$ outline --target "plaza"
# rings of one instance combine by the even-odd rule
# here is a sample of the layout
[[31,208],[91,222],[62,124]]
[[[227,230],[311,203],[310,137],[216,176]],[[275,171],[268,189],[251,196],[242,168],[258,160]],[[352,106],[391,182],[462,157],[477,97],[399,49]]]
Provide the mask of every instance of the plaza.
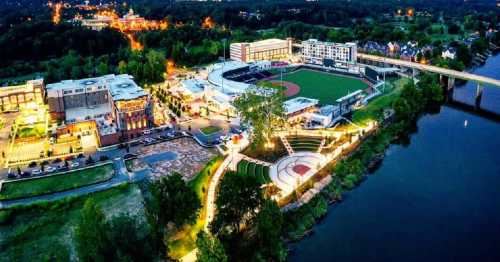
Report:
[[217,155],[216,151],[213,149],[208,149],[203,147],[198,144],[191,138],[181,138],[170,141],[156,144],[141,148],[136,152],[139,158],[132,160],[132,170],[135,171],[147,169],[151,171],[152,178],[158,178],[162,176],[170,175],[174,172],[181,174],[185,180],[190,180],[199,172],[208,161]]

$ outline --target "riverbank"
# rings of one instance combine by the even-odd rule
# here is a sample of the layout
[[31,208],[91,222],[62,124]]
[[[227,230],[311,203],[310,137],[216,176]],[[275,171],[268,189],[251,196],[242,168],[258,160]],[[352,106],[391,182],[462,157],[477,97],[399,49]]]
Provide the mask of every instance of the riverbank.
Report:
[[[373,174],[377,179],[370,179],[363,175],[363,186],[354,188],[352,192],[326,190],[320,194],[326,199],[334,193],[341,197],[342,203],[323,208],[322,200],[317,200],[299,214],[291,214],[296,221],[306,221],[302,224],[310,227],[301,231],[313,235],[292,246],[290,261],[331,261],[335,260],[352,261],[499,261],[500,255],[495,245],[499,241],[500,225],[493,219],[500,214],[500,195],[498,191],[500,167],[495,156],[500,143],[496,135],[500,130],[499,124],[443,105],[440,111],[422,116],[418,121],[411,136],[400,136],[396,144],[392,144],[383,152],[384,160],[373,161]],[[498,74],[489,77],[500,77]]]
[[[500,192],[498,191],[500,167],[495,154],[500,144],[500,139],[492,139],[500,130],[499,124],[468,113],[444,106],[438,114],[425,115],[418,122],[418,132],[412,134],[408,143],[391,145],[386,151],[386,156],[378,169],[372,174],[366,177],[362,185],[343,195],[342,202],[327,208],[328,214],[314,226],[314,234],[294,245],[289,261],[302,261],[306,258],[310,261],[499,261],[500,255],[495,246],[499,239],[500,223],[495,219],[500,213]],[[464,125],[466,119],[468,124]]]
[[[290,242],[297,241],[311,233],[311,227],[327,213],[327,203],[335,203],[342,200],[342,195],[358,186],[365,178],[367,174],[374,171],[380,164],[385,154],[385,150],[393,143],[406,143],[409,139],[409,135],[415,130],[415,124],[418,118],[422,115],[436,109],[444,100],[443,90],[437,83],[437,77],[430,75],[423,75],[417,87],[411,82],[406,83],[399,92],[393,94],[391,103],[385,105],[395,111],[393,121],[382,122],[383,115],[378,119],[379,123],[385,123],[373,134],[364,140],[358,148],[335,165],[332,169],[332,182],[309,202],[299,208],[285,213],[285,238]],[[388,108],[378,108],[379,112]]]

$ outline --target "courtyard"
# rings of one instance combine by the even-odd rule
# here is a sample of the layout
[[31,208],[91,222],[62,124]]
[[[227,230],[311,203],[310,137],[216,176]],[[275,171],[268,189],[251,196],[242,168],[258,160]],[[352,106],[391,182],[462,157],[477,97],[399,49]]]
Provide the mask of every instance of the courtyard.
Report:
[[[284,74],[283,76],[284,86],[293,86],[297,85],[299,90],[292,92],[290,98],[298,97],[298,96],[318,99],[321,104],[333,104],[337,99],[359,90],[366,90],[369,86],[364,81],[358,78],[317,71],[309,69],[299,69],[299,70]],[[271,82],[279,84],[281,79],[280,74],[272,78]]]
[[135,171],[149,169],[153,178],[158,178],[162,176],[166,176],[176,172],[182,175],[184,180],[191,180],[205,165],[208,161],[217,155],[217,151],[214,149],[208,149],[200,146],[192,138],[180,138],[170,141],[156,144],[148,146],[142,147],[136,152],[139,156],[137,159],[132,160],[132,170]]

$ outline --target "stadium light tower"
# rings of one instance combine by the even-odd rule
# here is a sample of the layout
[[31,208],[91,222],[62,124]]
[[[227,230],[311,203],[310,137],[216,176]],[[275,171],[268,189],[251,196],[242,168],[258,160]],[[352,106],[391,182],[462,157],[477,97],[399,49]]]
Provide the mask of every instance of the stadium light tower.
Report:
[[224,79],[223,75],[224,71],[224,67],[226,60],[225,50],[226,42],[227,39],[225,38],[222,39],[223,47],[223,60],[221,72],[221,76],[222,80],[221,85],[222,91],[224,94]]

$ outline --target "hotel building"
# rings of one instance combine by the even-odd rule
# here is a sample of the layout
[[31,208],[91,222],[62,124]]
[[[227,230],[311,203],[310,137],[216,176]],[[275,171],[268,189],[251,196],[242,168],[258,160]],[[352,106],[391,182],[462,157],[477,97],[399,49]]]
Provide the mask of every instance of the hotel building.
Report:
[[292,38],[287,38],[286,40],[276,39],[270,39],[249,43],[246,42],[242,43],[232,43],[230,46],[230,58],[233,60],[243,62],[251,62],[265,60],[278,60],[287,59],[292,53]]
[[304,63],[309,64],[319,65],[327,67],[348,68],[356,64],[357,48],[356,43],[341,43],[325,42],[319,41],[315,39],[310,39],[302,42],[302,59]]
[[[121,139],[125,140],[134,138],[140,136],[141,131],[149,127],[153,122],[151,100],[150,95],[141,88],[133,81],[133,77],[129,75],[104,75],[106,76],[77,80],[66,80],[53,84],[46,85],[46,99],[49,107],[49,111],[52,116],[58,119],[65,121],[65,125],[72,125],[90,121],[95,122],[100,140],[100,145],[107,145],[117,143]],[[72,130],[75,128],[66,128]]]

